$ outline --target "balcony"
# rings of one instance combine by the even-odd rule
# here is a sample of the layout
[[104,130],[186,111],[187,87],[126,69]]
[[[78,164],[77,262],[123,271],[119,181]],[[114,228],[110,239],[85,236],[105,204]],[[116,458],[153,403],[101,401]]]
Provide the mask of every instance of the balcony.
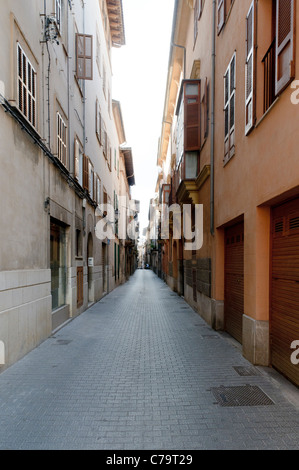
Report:
[[266,53],[262,61],[264,65],[264,114],[268,110],[276,99],[275,90],[275,49],[276,39],[274,39]]
[[179,95],[176,113],[177,117],[177,141],[176,164],[176,195],[179,203],[190,203],[197,199],[196,194],[196,179],[198,175],[200,167],[201,127],[200,118],[201,80],[183,80]]

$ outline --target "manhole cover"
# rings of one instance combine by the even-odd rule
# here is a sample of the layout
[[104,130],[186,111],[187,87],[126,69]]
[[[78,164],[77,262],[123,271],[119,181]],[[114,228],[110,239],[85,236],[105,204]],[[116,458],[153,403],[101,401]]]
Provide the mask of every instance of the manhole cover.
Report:
[[259,376],[260,374],[254,367],[248,366],[234,366],[235,371],[241,376]]
[[65,345],[69,344],[72,340],[71,340],[59,339],[61,340],[57,340],[54,344],[59,345]]
[[275,404],[260,388],[256,386],[247,385],[245,386],[237,386],[227,387],[223,386],[216,388],[212,388],[211,390],[219,405],[225,407],[248,406],[267,406]]

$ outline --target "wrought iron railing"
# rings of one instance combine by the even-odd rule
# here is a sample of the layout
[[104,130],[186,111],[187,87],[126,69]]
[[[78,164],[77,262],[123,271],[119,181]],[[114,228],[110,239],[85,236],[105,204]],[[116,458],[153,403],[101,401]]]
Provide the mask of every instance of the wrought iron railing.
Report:
[[276,97],[275,92],[275,49],[276,39],[274,39],[266,53],[262,61],[264,65],[264,114],[268,110],[275,100]]

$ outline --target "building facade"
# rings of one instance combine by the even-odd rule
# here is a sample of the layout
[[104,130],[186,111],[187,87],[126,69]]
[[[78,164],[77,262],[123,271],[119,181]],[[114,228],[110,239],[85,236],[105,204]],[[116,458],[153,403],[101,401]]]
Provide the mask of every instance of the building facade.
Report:
[[[299,368],[291,359],[293,343],[299,339],[299,240],[298,236],[299,196],[299,172],[296,137],[298,117],[299,38],[295,31],[299,21],[299,11],[294,0],[210,0],[177,0],[175,4],[164,111],[158,156],[158,164],[162,170],[157,181],[160,204],[172,205],[172,211],[167,216],[170,220],[170,235],[163,240],[163,276],[170,286],[185,298],[212,327],[226,331],[241,344],[244,356],[254,364],[272,366],[294,383],[299,386]],[[173,236],[172,226],[177,207],[181,210],[185,204],[191,205],[191,226],[196,229],[195,206],[203,205],[203,236],[201,249],[186,250],[183,237]]]
[[[134,173],[132,157],[125,162],[121,148],[123,128],[116,120],[112,95],[112,48],[125,45],[124,19],[121,0],[82,1],[78,0],[26,0],[22,2],[12,0],[1,5],[0,52],[1,74],[1,110],[0,145],[1,173],[0,177],[1,197],[0,226],[1,239],[0,254],[0,314],[1,370],[22,357],[70,319],[76,317],[120,283],[125,281],[125,258],[118,235],[115,214],[107,215],[106,205],[117,210],[120,194],[131,200],[130,188],[136,181],[126,179],[127,172]],[[98,222],[107,221],[107,236],[97,237]],[[125,171],[125,186],[121,183]]]

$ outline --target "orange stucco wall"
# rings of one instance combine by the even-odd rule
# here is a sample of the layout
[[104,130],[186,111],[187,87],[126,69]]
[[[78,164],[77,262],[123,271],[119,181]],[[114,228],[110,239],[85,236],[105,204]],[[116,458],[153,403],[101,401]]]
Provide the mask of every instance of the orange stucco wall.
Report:
[[[268,114],[263,117],[263,65],[261,61],[271,41],[269,8],[271,1],[258,1],[256,107],[257,125],[250,135],[245,136],[245,71],[246,49],[246,17],[252,0],[235,1],[226,25],[216,40],[216,119],[215,192],[215,214],[218,233],[215,239],[215,261],[214,266],[215,282],[213,295],[217,298],[223,298],[223,254],[222,227],[240,216],[244,216],[244,275],[245,281],[244,304],[244,313],[259,320],[269,320],[269,275],[270,253],[270,207],[273,201],[299,185],[299,166],[297,137],[298,133],[299,107],[291,103],[291,95],[294,91],[290,86],[284,91]],[[223,163],[224,146],[223,79],[225,72],[235,51],[236,53],[236,113],[235,117],[236,135],[236,147],[235,154],[225,167]],[[299,77],[299,58],[297,53],[296,70],[296,77]],[[299,37],[297,33],[296,48],[299,52]],[[297,7],[296,21],[299,25],[299,11]]]

